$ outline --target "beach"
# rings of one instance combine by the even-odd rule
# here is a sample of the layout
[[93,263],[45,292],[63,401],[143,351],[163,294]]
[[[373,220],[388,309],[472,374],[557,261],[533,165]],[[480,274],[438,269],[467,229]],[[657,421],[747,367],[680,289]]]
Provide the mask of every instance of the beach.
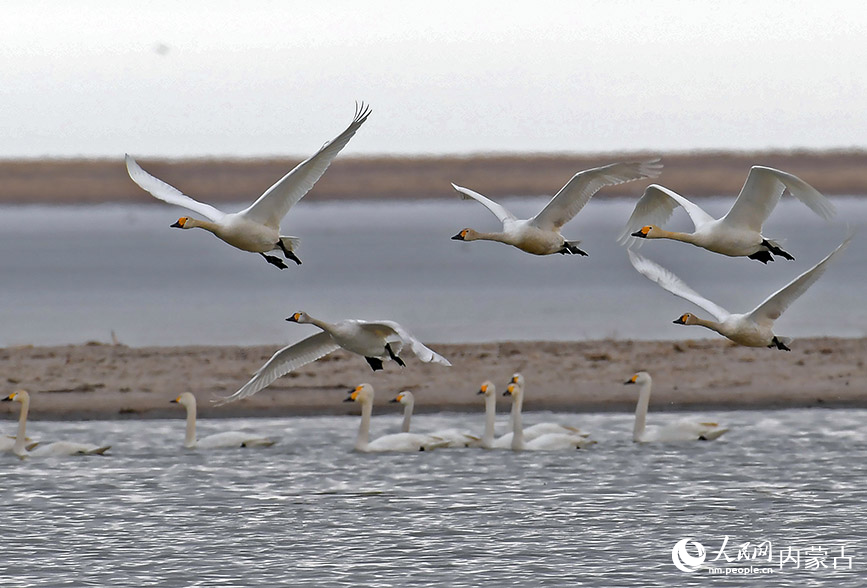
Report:
[[[355,406],[342,403],[350,389],[365,381],[377,389],[377,413],[400,410],[387,402],[404,388],[416,394],[416,411],[481,411],[484,403],[476,394],[482,382],[490,379],[502,391],[514,372],[522,372],[526,379],[525,410],[580,412],[633,410],[638,390],[622,384],[638,370],[646,370],[654,377],[651,410],[740,409],[803,407],[867,407],[866,338],[807,338],[794,340],[791,352],[740,347],[720,339],[665,341],[510,342],[467,344],[429,344],[451,361],[452,367],[424,364],[409,356],[405,369],[387,361],[384,370],[373,373],[362,358],[339,351],[283,377],[251,398],[217,407],[208,400],[233,393],[278,349],[274,346],[228,347],[193,346],[132,348],[119,344],[89,344],[47,347],[20,346],[0,349],[0,359],[7,391],[24,388],[32,393],[31,419],[38,420],[160,418],[178,416],[178,408],[169,402],[186,390],[199,398],[200,415],[204,418],[340,414],[357,411]],[[3,420],[14,420],[18,407],[8,403],[0,404]],[[500,410],[508,410],[508,399],[502,399]]]

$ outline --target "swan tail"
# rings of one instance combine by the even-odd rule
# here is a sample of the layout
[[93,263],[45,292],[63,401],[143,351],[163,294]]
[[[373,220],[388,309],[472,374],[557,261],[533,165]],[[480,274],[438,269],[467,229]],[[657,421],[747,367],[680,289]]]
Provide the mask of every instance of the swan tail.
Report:
[[87,455],[104,455],[112,446],[102,446],[82,452]]
[[705,431],[699,436],[699,440],[704,440],[709,441],[717,439],[729,430],[728,428],[718,428],[714,429],[710,429]]
[[284,247],[290,250],[294,250],[298,248],[300,244],[300,238],[292,236],[279,236],[279,239]]
[[269,447],[275,445],[276,441],[266,438],[256,438],[250,439],[244,441],[241,446],[246,448],[251,447]]

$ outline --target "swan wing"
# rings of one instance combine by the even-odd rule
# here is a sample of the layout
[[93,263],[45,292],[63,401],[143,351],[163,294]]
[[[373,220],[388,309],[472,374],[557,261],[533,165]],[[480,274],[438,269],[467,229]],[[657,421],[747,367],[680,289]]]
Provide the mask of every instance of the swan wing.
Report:
[[422,343],[399,324],[393,321],[375,321],[377,322],[361,323],[366,328],[384,328],[391,331],[396,334],[402,344],[409,347],[419,360],[426,363],[435,363],[447,366],[451,366],[450,362],[445,358],[429,348]]
[[530,224],[544,230],[558,230],[576,215],[587,203],[593,195],[605,186],[618,184],[649,177],[658,177],[663,165],[657,160],[638,162],[621,162],[578,172],[567,182],[538,214],[530,220]]
[[628,249],[627,251],[631,263],[637,271],[669,292],[675,295],[685,299],[702,308],[711,314],[719,321],[723,321],[731,315],[728,311],[702,296],[693,290],[677,276],[672,272],[650,260]]
[[128,173],[131,179],[140,187],[156,198],[165,202],[186,208],[199,214],[214,222],[219,222],[226,214],[212,206],[195,200],[167,183],[153,176],[141,168],[130,154],[125,154],[125,160]]
[[251,396],[268,386],[280,377],[303,366],[313,362],[338,349],[338,345],[327,332],[321,332],[277,351],[253,376],[246,384],[233,394],[218,400],[216,405],[221,405]]
[[495,215],[504,225],[509,221],[517,220],[515,216],[503,206],[472,190],[457,185],[452,183],[452,187],[460,194],[462,199],[466,200],[473,199],[480,203]]
[[782,288],[770,296],[752,311],[749,315],[755,322],[774,321],[789,307],[791,303],[804,293],[813,283],[819,279],[826,270],[828,265],[834,257],[846,249],[851,241],[853,235],[849,235],[836,249],[810,269],[806,271]]
[[697,205],[672,190],[657,184],[652,184],[646,188],[644,193],[637,203],[622,233],[618,238],[619,244],[625,244],[638,240],[630,235],[648,225],[662,226],[670,218],[675,208],[679,205],[687,212],[696,229],[700,226],[715,220],[714,218]]
[[321,177],[338,154],[346,145],[360,127],[367,119],[372,110],[362,102],[357,108],[353,121],[338,137],[326,143],[313,155],[298,165],[274,184],[249,207],[239,213],[249,219],[278,229],[282,219],[288,212],[314,185]]
[[723,219],[723,223],[736,227],[746,228],[761,233],[762,226],[786,189],[795,197],[824,219],[829,220],[835,213],[835,207],[828,199],[814,188],[796,176],[776,169],[760,166],[753,166],[750,171],[737,199],[730,210]]

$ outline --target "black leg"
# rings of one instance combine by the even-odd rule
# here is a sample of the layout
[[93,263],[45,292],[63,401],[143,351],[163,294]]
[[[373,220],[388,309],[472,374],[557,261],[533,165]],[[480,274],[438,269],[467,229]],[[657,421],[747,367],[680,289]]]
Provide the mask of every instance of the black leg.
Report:
[[765,250],[761,250],[748,256],[748,258],[760,261],[765,264],[769,262],[774,260],[770,252]]
[[381,359],[373,357],[364,357],[372,369],[373,371],[382,370],[383,368],[383,363]]
[[772,339],[772,345],[769,347],[774,347],[774,345],[777,349],[787,351],[791,351],[791,349],[787,346],[775,336]]
[[288,249],[282,241],[283,240],[278,240],[277,244],[279,248],[283,251],[285,257],[295,262],[296,264],[301,265],[301,260],[296,256],[292,250]]
[[779,247],[772,244],[768,240],[763,240],[762,245],[766,247],[769,251],[775,255],[778,255],[788,260],[794,260],[793,256]]
[[388,343],[385,346],[385,348],[392,360],[402,367],[405,367],[405,364],[401,358],[395,354]]
[[575,254],[584,256],[588,256],[588,254],[574,245],[569,243],[570,242],[565,242],[562,249],[558,252],[561,254]]
[[276,266],[281,269],[287,269],[288,267],[279,257],[267,255],[263,253],[260,253],[266,260],[269,263]]

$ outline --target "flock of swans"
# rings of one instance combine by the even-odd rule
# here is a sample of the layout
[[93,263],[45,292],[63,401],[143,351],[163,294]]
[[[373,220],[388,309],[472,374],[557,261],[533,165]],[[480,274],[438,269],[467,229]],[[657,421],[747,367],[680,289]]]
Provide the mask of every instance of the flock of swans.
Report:
[[[646,240],[667,239],[684,242],[714,253],[757,260],[765,264],[778,258],[795,259],[779,242],[762,235],[762,226],[786,191],[826,221],[836,213],[833,204],[817,190],[792,174],[766,167],[754,166],[728,213],[718,220],[678,193],[655,183],[645,188],[617,241],[626,246],[628,257],[634,269],[669,292],[709,312],[716,320],[704,319],[685,312],[674,323],[706,327],[741,345],[789,350],[790,339],[773,333],[773,322],[826,271],[828,264],[850,244],[851,234],[831,253],[747,313],[733,314],[694,291],[674,273],[634,251]],[[271,252],[281,253],[285,259],[302,264],[295,252],[300,239],[280,234],[281,221],[310,190],[370,115],[370,107],[360,104],[348,128],[284,176],[241,212],[227,213],[192,198],[142,169],[130,155],[125,156],[127,171],[136,184],[159,200],[191,210],[205,219],[181,217],[171,227],[204,229],[235,248],[261,255],[271,265],[287,270],[285,261]],[[477,392],[485,397],[485,421],[483,435],[452,429],[427,433],[409,432],[414,400],[411,391],[403,391],[392,400],[405,406],[402,432],[369,440],[374,392],[370,384],[359,384],[345,400],[361,404],[361,421],[354,448],[362,452],[431,450],[452,447],[476,447],[519,451],[587,448],[595,443],[581,429],[557,423],[540,423],[524,429],[522,419],[524,378],[516,373],[503,394],[511,399],[510,433],[496,437],[496,387],[487,380]],[[659,177],[663,165],[657,160],[615,163],[576,173],[532,219],[519,219],[501,205],[470,189],[451,184],[462,198],[476,200],[502,222],[502,232],[483,232],[465,227],[451,239],[465,241],[487,240],[504,243],[534,255],[587,255],[576,240],[564,239],[560,229],[578,214],[598,191],[610,185]],[[350,319],[330,323],[298,311],[285,320],[317,327],[322,331],[276,352],[237,392],[217,402],[224,404],[252,396],[283,376],[340,348],[363,357],[373,371],[383,369],[384,360],[406,366],[401,354],[409,351],[423,362],[450,366],[449,361],[417,340],[408,330],[392,320],[367,321]],[[728,430],[713,422],[678,422],[666,427],[648,430],[645,426],[651,388],[651,376],[642,370],[625,383],[640,385],[633,435],[634,442],[714,440]],[[2,400],[21,403],[17,436],[0,438],[0,451],[24,456],[89,454],[104,454],[108,446],[62,442],[41,445],[25,437],[30,395],[18,390]],[[227,432],[196,438],[196,398],[187,391],[171,401],[187,409],[185,448],[247,447],[272,445],[274,440],[239,432]],[[661,229],[679,205],[687,212],[695,227],[691,234]]]

